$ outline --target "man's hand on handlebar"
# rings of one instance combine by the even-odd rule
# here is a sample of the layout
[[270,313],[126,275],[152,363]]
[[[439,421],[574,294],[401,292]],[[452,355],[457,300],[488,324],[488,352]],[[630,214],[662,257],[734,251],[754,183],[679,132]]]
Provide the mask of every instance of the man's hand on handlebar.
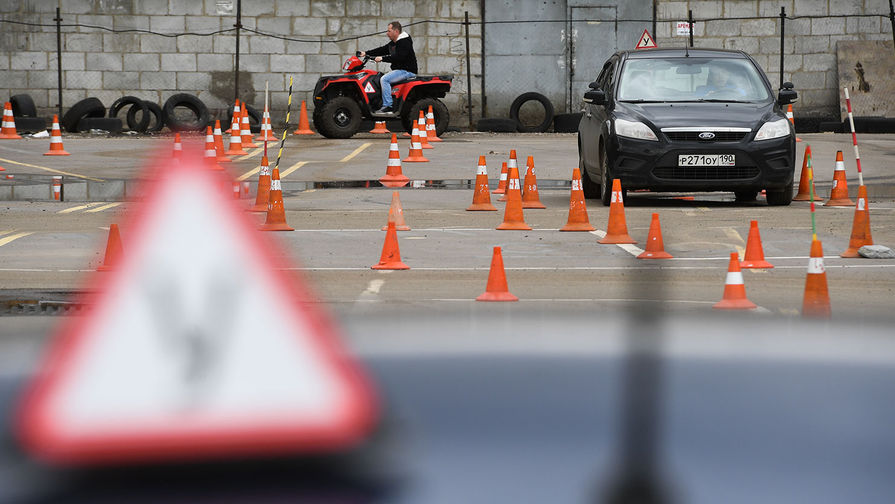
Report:
[[382,61],[382,57],[378,56],[374,58],[371,58],[367,57],[365,51],[357,51],[356,54],[357,57],[364,58],[372,59],[377,63]]

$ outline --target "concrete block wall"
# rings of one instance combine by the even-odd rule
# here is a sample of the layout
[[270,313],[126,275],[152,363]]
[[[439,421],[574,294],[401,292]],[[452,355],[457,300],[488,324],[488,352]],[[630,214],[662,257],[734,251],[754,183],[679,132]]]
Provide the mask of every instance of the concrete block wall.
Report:
[[[62,28],[63,110],[80,100],[95,95],[108,107],[121,96],[130,95],[162,104],[175,93],[192,93],[200,97],[213,112],[231,107],[234,96],[235,30],[211,35],[162,36],[143,32],[150,31],[168,35],[188,33],[205,34],[232,29],[236,19],[236,0],[0,0],[0,19],[42,26],[0,23],[0,100],[19,93],[30,93],[41,114],[54,114],[58,102],[55,9],[61,7],[62,24],[90,25],[118,30],[144,30],[122,33],[82,26]],[[308,101],[318,77],[340,73],[342,63],[357,50],[372,49],[388,42],[385,31],[389,21],[400,21],[413,38],[421,74],[446,73],[455,75],[452,91],[445,99],[456,124],[465,124],[467,90],[464,26],[458,23],[468,10],[471,22],[480,21],[481,0],[251,0],[242,2],[242,26],[240,48],[239,97],[260,109],[264,105],[265,82],[269,82],[272,116],[283,120],[287,103],[289,76],[293,77],[293,113],[304,99]],[[481,104],[481,25],[470,25],[474,104]],[[290,40],[252,33],[247,29],[278,35]],[[388,71],[389,64],[379,64],[379,70]]]
[[[775,90],[780,81],[780,13],[783,6],[787,16],[784,33],[784,60],[783,79],[794,84],[801,98],[793,107],[795,117],[839,120],[839,102],[841,92],[838,87],[837,42],[843,40],[892,40],[892,30],[888,15],[888,5],[885,1],[865,0],[747,0],[687,1],[657,0],[657,20],[687,21],[688,10],[694,11],[694,47],[734,49],[746,51],[764,68]],[[676,36],[673,21],[658,21],[655,36],[659,47],[673,46],[683,47],[688,37]],[[847,15],[884,15],[877,17],[844,17]],[[830,16],[825,18],[811,18],[806,16]]]

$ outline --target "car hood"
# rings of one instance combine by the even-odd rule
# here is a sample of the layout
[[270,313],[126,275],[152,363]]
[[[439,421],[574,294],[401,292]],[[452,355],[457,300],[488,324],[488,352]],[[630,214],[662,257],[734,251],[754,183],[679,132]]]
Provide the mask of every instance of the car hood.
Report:
[[765,122],[775,116],[773,102],[753,103],[726,103],[712,102],[682,103],[618,103],[615,113],[633,116],[637,119],[651,124],[658,129],[672,127],[745,127],[755,131]]

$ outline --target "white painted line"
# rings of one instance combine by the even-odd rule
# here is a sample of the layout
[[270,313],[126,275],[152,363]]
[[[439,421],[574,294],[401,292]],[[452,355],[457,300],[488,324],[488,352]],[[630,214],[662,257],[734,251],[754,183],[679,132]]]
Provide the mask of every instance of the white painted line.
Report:
[[356,149],[351,153],[346,156],[339,161],[341,162],[345,162],[349,161],[359,154],[368,147],[372,145],[371,141],[363,144]]
[[[632,244],[615,244],[630,254],[636,257],[644,252],[644,250],[637,247]],[[606,236],[606,232],[602,230],[596,229],[598,230],[590,231],[590,233],[595,235],[602,239]]]
[[28,167],[46,171],[52,173],[70,176],[83,179],[90,180],[98,182],[104,182],[104,180],[74,173],[68,172],[63,171],[37,165],[28,164],[6,159],[0,158],[0,162]]

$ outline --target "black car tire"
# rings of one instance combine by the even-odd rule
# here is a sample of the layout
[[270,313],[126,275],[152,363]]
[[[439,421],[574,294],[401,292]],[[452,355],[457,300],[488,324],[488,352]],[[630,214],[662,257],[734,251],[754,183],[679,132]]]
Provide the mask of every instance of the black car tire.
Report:
[[[150,115],[155,117],[155,122],[153,122],[151,117],[148,125],[145,131],[147,133],[155,133],[160,131],[164,126],[162,108],[156,103],[144,100],[143,102],[146,106]],[[128,112],[127,117],[127,124],[130,129],[135,130],[138,124],[136,118],[136,112],[143,110],[135,107],[131,107]]]
[[578,140],[579,164],[579,170],[581,178],[583,195],[587,199],[592,199],[600,197],[600,185],[593,182],[587,172],[581,150],[581,139],[579,135]]
[[[509,114],[510,118],[515,121],[517,131],[522,132],[546,132],[553,121],[554,117],[554,109],[552,104],[546,96],[536,92],[529,92],[521,94],[512,102]],[[537,101],[544,107],[544,118],[541,123],[534,125],[527,125],[522,123],[519,118],[519,113],[522,106],[529,101]]]
[[319,114],[313,114],[315,127],[320,134],[328,138],[338,138],[343,139],[352,137],[359,130],[362,118],[360,107],[353,98],[346,96],[337,96],[321,105]]
[[423,98],[412,104],[408,109],[408,113],[401,117],[402,125],[407,133],[412,133],[413,125],[418,121],[419,113],[420,109],[426,114],[430,105],[432,106],[435,119],[436,136],[441,136],[447,130],[450,119],[449,111],[442,101],[434,98]]
[[[168,98],[162,108],[164,124],[173,131],[201,131],[206,129],[210,119],[210,114],[205,104],[197,96],[185,93],[178,93]],[[195,120],[191,121],[187,121],[177,117],[174,110],[178,107],[182,107],[191,111],[195,115]]]
[[79,122],[77,126],[78,131],[83,132],[88,132],[93,129],[108,131],[111,134],[119,134],[122,130],[122,121],[117,118],[93,117],[83,117]]
[[78,124],[81,119],[85,117],[98,118],[103,118],[106,114],[106,109],[102,102],[97,98],[93,97],[89,97],[74,104],[62,117],[61,126],[68,132],[78,132]]
[[569,133],[578,132],[579,126],[583,113],[579,112],[580,113],[564,114],[555,114],[553,121],[553,128],[555,133]]
[[735,202],[748,202],[755,201],[757,197],[758,191],[754,190],[740,190],[734,191],[735,197]]
[[9,99],[14,116],[31,117],[37,117],[37,111],[32,97],[28,94],[18,94],[10,97]]
[[786,187],[781,190],[766,190],[766,199],[769,206],[788,206],[792,202],[793,196],[793,191],[794,185],[791,181]]
[[499,118],[481,118],[476,125],[476,130],[482,132],[516,132],[516,123],[513,119]]
[[600,198],[603,205],[608,207],[611,203],[612,189],[612,179],[609,170],[608,156],[604,149],[601,149],[600,158],[601,165],[600,174]]
[[[131,114],[126,115],[129,130],[144,133],[148,127],[151,119],[148,107],[144,101],[134,96],[125,96],[115,101],[109,109],[108,114],[109,118],[117,118],[119,112],[126,106],[135,107],[143,113],[139,122],[130,120]],[[133,117],[136,119],[136,112]]]
[[47,122],[45,118],[37,117],[14,117],[17,133],[33,133],[47,130]]
[[[263,117],[262,113],[254,107],[245,103],[239,104],[248,111],[250,127],[250,131],[253,133],[260,133],[260,130]],[[222,123],[222,128],[229,129],[232,124],[233,109],[229,108],[226,117]]]

